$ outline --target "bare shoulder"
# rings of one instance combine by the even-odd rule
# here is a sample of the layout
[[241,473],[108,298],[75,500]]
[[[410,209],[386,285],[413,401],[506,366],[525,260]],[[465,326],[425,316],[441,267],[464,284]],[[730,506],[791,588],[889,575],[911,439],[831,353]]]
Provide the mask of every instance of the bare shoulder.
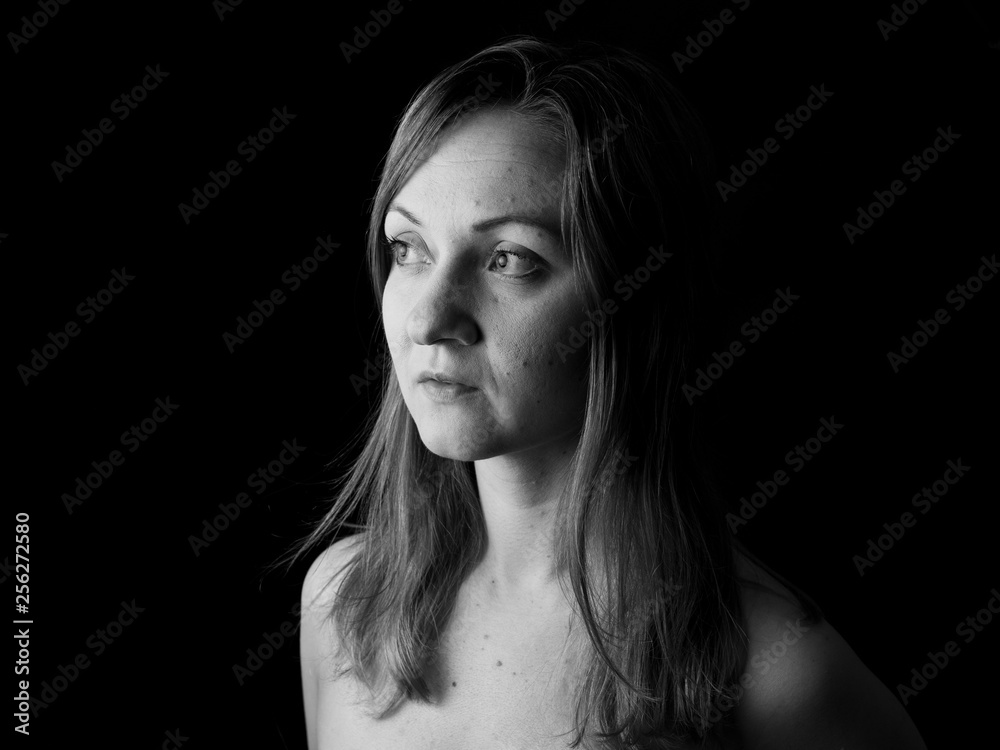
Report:
[[742,698],[734,713],[737,730],[746,749],[820,748],[861,750],[891,747],[903,750],[927,750],[909,716],[891,691],[868,669],[846,641],[825,619],[810,619],[794,595],[771,576],[747,561],[742,571],[750,582],[741,589],[745,626],[749,641],[747,661],[742,681]]
[[318,747],[317,727],[318,703],[320,692],[320,681],[331,674],[329,661],[336,648],[337,638],[331,614],[339,587],[346,569],[346,565],[357,551],[357,543],[363,538],[360,534],[341,539],[326,549],[314,560],[304,578],[301,593],[300,655],[303,697],[308,746],[312,750]]
[[311,564],[303,580],[301,599],[303,615],[308,611],[316,612],[329,609],[333,605],[339,585],[346,570],[345,566],[350,562],[357,550],[357,546],[363,538],[363,534],[355,534],[339,540],[323,551]]

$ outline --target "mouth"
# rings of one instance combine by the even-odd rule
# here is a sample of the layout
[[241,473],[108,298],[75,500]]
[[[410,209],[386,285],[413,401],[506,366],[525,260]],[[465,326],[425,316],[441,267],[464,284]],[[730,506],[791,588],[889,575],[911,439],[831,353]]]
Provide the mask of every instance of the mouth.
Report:
[[425,395],[433,401],[444,404],[448,404],[456,402],[475,393],[477,389],[462,382],[452,375],[446,373],[425,371],[418,377],[418,383]]
[[451,386],[458,386],[468,388],[472,388],[468,384],[463,382],[457,378],[445,373],[425,371],[418,377],[418,383],[433,382]]

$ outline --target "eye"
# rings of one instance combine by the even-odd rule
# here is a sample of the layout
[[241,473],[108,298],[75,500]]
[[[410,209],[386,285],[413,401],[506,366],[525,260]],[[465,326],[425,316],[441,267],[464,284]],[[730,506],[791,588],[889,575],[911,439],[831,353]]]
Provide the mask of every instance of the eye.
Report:
[[502,276],[519,279],[524,279],[534,276],[542,270],[541,264],[529,253],[521,252],[508,248],[498,248],[493,251],[489,267],[499,269]]
[[[520,251],[507,247],[497,247],[491,254],[488,270],[497,271],[499,275],[511,280],[525,280],[541,272],[544,266],[534,253],[524,250]],[[428,263],[427,253],[419,244],[386,235],[382,238],[381,242],[387,254],[396,266],[405,267],[424,265]]]
[[405,266],[414,265],[420,261],[406,262],[414,254],[413,251],[421,252],[417,246],[411,243],[406,242],[393,237],[386,236],[382,238],[382,243],[386,251],[389,256],[397,266]]

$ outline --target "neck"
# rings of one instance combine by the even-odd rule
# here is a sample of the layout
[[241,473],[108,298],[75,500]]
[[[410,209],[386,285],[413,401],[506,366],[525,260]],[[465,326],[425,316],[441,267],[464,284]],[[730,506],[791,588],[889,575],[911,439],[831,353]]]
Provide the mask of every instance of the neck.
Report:
[[578,437],[572,436],[530,450],[476,461],[475,474],[487,532],[486,551],[477,569],[478,578],[495,599],[503,600],[532,598],[559,589],[552,542],[556,509],[560,493],[569,478],[569,465]]

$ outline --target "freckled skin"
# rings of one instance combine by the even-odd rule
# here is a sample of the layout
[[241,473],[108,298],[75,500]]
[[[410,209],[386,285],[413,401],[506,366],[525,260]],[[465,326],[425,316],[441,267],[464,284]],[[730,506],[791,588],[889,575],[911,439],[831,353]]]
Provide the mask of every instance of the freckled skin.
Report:
[[[528,224],[507,224],[474,233],[472,224],[511,213],[531,215],[559,230],[559,204],[554,197],[539,198],[532,185],[552,183],[564,170],[562,155],[519,116],[503,109],[464,118],[455,131],[441,137],[437,150],[421,163],[393,199],[420,220],[419,227],[395,210],[386,214],[385,233],[413,246],[403,253],[404,266],[392,265],[383,296],[383,318],[390,354],[405,402],[428,449],[441,456],[469,462],[556,443],[579,430],[585,394],[585,357],[569,357],[564,364],[554,357],[557,344],[568,342],[570,328],[584,321],[584,304],[575,290],[573,265],[559,238]],[[416,380],[422,370],[445,371],[478,390],[456,402],[443,404],[431,400]],[[527,255],[526,261],[506,254],[506,266],[497,262],[494,250],[506,248]],[[514,278],[537,268],[543,270],[524,281]]]

